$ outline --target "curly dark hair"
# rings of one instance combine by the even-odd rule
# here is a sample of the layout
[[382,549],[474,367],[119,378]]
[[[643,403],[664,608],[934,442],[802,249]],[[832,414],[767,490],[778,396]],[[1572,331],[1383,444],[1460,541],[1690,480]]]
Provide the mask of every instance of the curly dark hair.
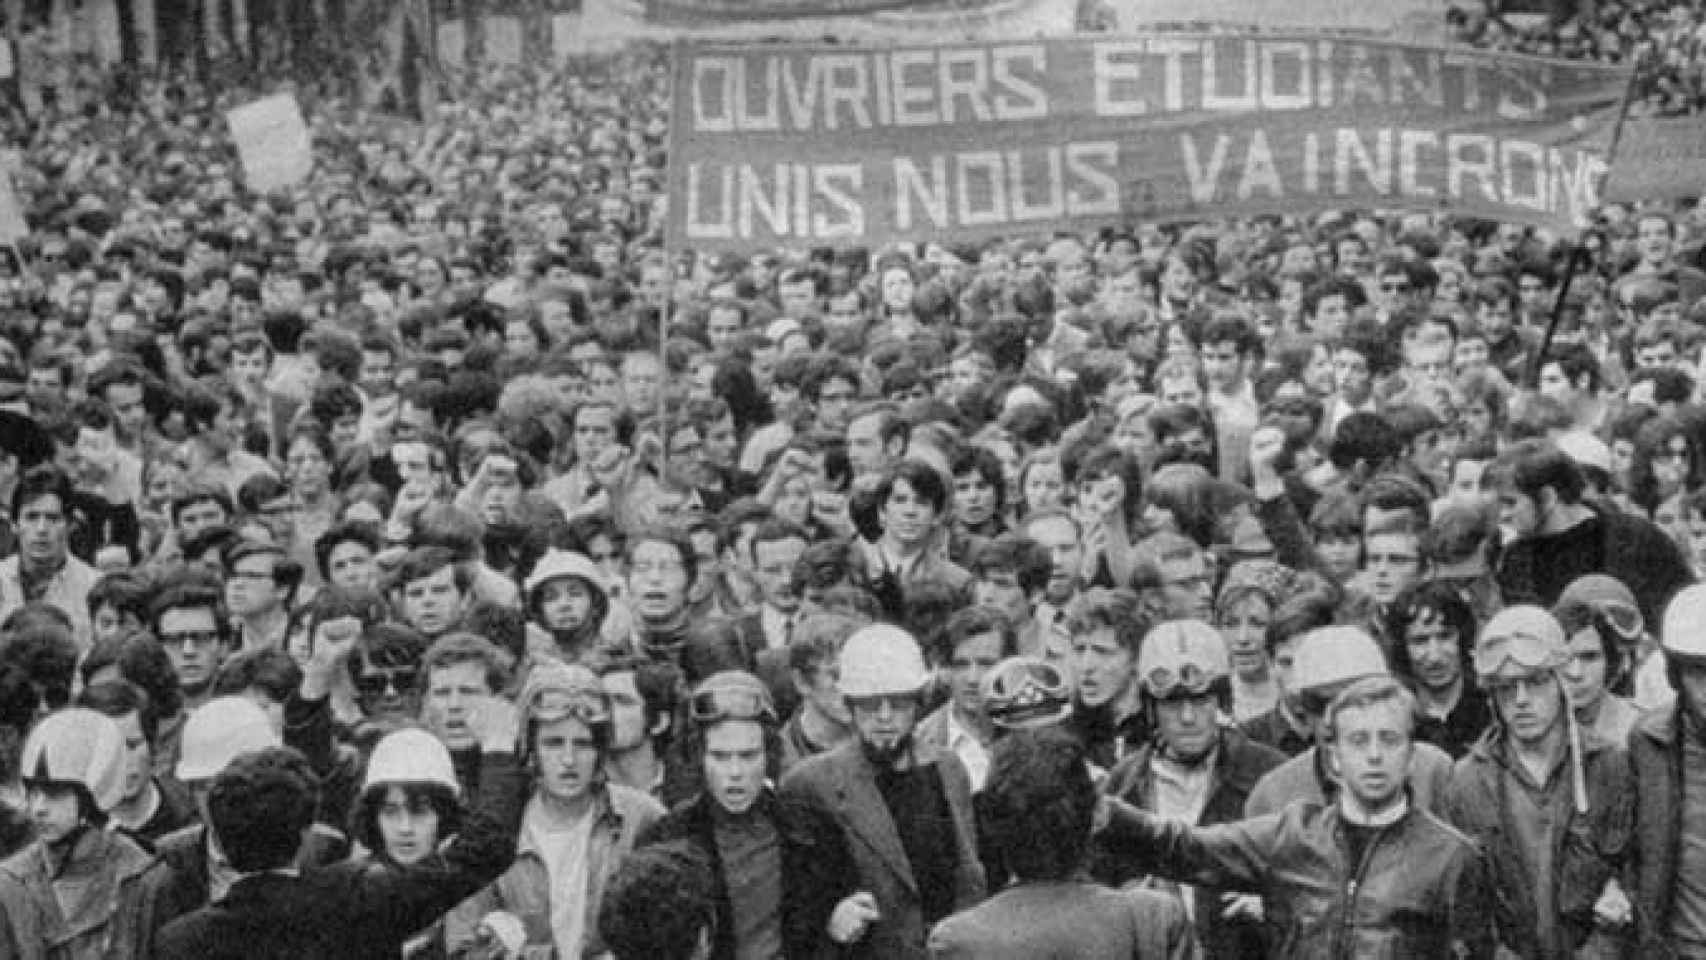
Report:
[[1460,658],[1461,674],[1465,686],[1473,686],[1476,674],[1471,660],[1478,626],[1473,609],[1454,585],[1445,581],[1429,580],[1415,583],[1406,588],[1392,603],[1385,616],[1384,627],[1393,674],[1412,688],[1415,682],[1414,669],[1405,635],[1408,628],[1424,616],[1433,615],[1456,634]]
[[296,858],[304,830],[312,824],[319,799],[320,783],[304,756],[290,747],[273,747],[250,753],[233,760],[214,780],[207,801],[208,817],[215,836],[233,868],[243,874],[288,867]]
[[978,803],[990,843],[1019,880],[1058,880],[1070,877],[1079,869],[1088,847],[1097,797],[1085,763],[1085,747],[1075,735],[1059,727],[1014,731],[996,743],[991,760],[990,776]]
[[57,710],[67,705],[71,696],[77,660],[77,650],[70,631],[48,622],[21,629],[0,647],[0,664],[18,667],[33,685],[39,697],[51,709]]
[[686,960],[695,954],[704,932],[716,923],[715,882],[710,861],[699,847],[685,840],[644,846],[628,856],[606,890],[598,914],[598,931],[617,960]]

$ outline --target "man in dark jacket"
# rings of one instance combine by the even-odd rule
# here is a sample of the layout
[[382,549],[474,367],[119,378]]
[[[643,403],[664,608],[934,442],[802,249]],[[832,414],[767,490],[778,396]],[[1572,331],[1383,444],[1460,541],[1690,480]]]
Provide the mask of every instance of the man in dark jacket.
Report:
[[717,919],[711,957],[722,960],[743,956],[813,957],[833,951],[828,922],[840,903],[855,894],[853,863],[834,821],[800,800],[779,798],[766,783],[766,770],[779,754],[778,722],[765,685],[752,674],[727,670],[703,681],[690,699],[689,752],[702,768],[705,790],[676,808],[641,837],[639,846],[685,840],[701,850],[713,869]]
[[1569,584],[1585,574],[1602,573],[1622,581],[1634,593],[1646,623],[1659,623],[1670,597],[1694,580],[1688,563],[1674,542],[1657,526],[1639,517],[1597,509],[1583,500],[1584,480],[1577,464],[1548,440],[1524,440],[1502,454],[1486,472],[1484,479],[1498,494],[1501,525],[1516,538],[1503,549],[1497,580],[1506,604],[1534,604],[1551,609]]
[[208,815],[219,847],[240,876],[223,899],[170,922],[158,934],[154,956],[161,960],[326,957],[371,958],[396,957],[404,941],[501,873],[513,859],[520,802],[519,776],[489,772],[459,836],[441,853],[409,866],[347,860],[323,869],[296,869],[304,830],[312,823],[318,802],[318,779],[300,753],[281,747],[245,754],[220,773],[208,797]]
[[1262,893],[1276,960],[1350,960],[1367,956],[1488,959],[1494,955],[1487,867],[1475,843],[1409,800],[1407,785],[1414,711],[1413,697],[1392,678],[1376,676],[1356,681],[1336,698],[1325,714],[1326,743],[1343,788],[1327,804],[1299,801],[1274,814],[1210,827],[1195,827],[1155,816],[1114,798],[1107,801],[1107,824],[1099,840],[1110,854],[1132,861],[1136,869],[1183,882]]
[[1623,749],[1576,728],[1562,672],[1572,656],[1562,627],[1548,611],[1521,604],[1499,612],[1482,629],[1473,654],[1479,685],[1490,691],[1497,721],[1455,766],[1440,814],[1484,847],[1497,893],[1494,915],[1501,946],[1517,956],[1542,960],[1571,960],[1594,928],[1597,901],[1625,896],[1613,881],[1623,862],[1630,831],[1629,770]]
[[1692,585],[1678,594],[1666,612],[1661,639],[1669,676],[1678,696],[1673,703],[1650,712],[1638,721],[1628,740],[1635,808],[1632,889],[1639,957],[1659,958],[1699,956],[1706,951],[1706,901],[1699,892],[1706,888],[1706,836],[1699,827],[1706,794],[1701,785],[1706,768],[1706,585]]

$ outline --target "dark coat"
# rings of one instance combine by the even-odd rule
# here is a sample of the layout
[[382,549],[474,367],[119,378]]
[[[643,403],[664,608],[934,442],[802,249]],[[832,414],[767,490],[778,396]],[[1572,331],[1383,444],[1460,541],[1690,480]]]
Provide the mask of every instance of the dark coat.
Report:
[[[1577,815],[1572,804],[1551,826],[1548,837],[1553,867],[1549,876],[1537,878],[1527,872],[1514,823],[1506,791],[1517,789],[1504,779],[1515,775],[1507,744],[1497,731],[1491,731],[1454,765],[1449,787],[1439,806],[1441,816],[1481,844],[1487,855],[1495,890],[1495,916],[1502,945],[1519,957],[1569,960],[1593,930],[1593,908],[1606,882],[1618,874],[1628,853],[1633,814],[1629,764],[1624,751],[1583,733],[1584,772],[1590,813]],[[1535,892],[1537,883],[1550,884],[1555,916],[1539,917]],[[1570,774],[1566,768],[1554,788],[1570,794]]]
[[240,879],[222,901],[207,905],[206,864],[201,842],[183,853],[192,876],[180,881],[179,900],[193,891],[193,873],[200,872],[200,903],[160,928],[155,938],[156,956],[163,960],[216,960],[222,958],[334,956],[351,960],[394,960],[405,942],[501,874],[513,861],[526,777],[508,754],[487,755],[479,795],[471,800],[462,831],[443,852],[416,865],[342,859],[327,866],[305,866],[298,877],[259,875]]
[[[152,936],[172,920],[207,906],[210,901],[210,882],[207,855],[207,826],[196,824],[162,837],[155,848],[163,869],[145,877],[145,883],[151,888],[143,928],[145,936]],[[326,866],[348,857],[350,847],[342,835],[317,826],[299,854],[298,863],[305,868]]]
[[[802,802],[831,817],[844,836],[855,867],[850,876],[857,890],[873,893],[882,915],[863,939],[843,952],[845,960],[920,960],[925,956],[927,931],[924,926],[922,898],[902,841],[860,743],[856,740],[801,762],[781,781],[780,798]],[[953,822],[958,855],[954,895],[955,909],[965,909],[985,897],[985,879],[975,838],[975,817],[968,778],[959,761],[950,755],[919,760],[923,767],[939,771]]]
[[1627,744],[1634,794],[1634,837],[1628,889],[1634,903],[1639,955],[1644,958],[1664,958],[1676,956],[1669,939],[1682,826],[1682,784],[1683,732],[1680,709],[1675,703],[1644,715],[1632,731]]
[[[826,935],[829,918],[837,904],[856,891],[854,865],[843,836],[832,819],[803,801],[779,798],[768,789],[757,802],[756,811],[772,820],[781,842],[782,935],[787,958],[835,957],[837,948]],[[711,956],[717,960],[732,960],[735,956],[733,908],[722,872],[714,831],[712,800],[703,794],[673,810],[641,836],[638,846],[684,839],[701,849],[715,866],[718,923]]]
[[[1596,510],[1601,526],[1603,549],[1603,573],[1620,580],[1634,594],[1649,630],[1661,623],[1665,607],[1677,591],[1695,581],[1690,566],[1670,537],[1649,521],[1624,513]],[[1498,584],[1507,605],[1534,604],[1549,608],[1556,604],[1558,596],[1541,596],[1534,570],[1545,562],[1534,538],[1524,538],[1504,548],[1498,572]]]
[[1465,960],[1491,960],[1494,952],[1487,867],[1475,842],[1414,804],[1394,823],[1381,829],[1354,863],[1339,806],[1297,801],[1275,814],[1208,827],[1191,827],[1150,815],[1120,801],[1111,801],[1111,822],[1098,840],[1112,851],[1180,882],[1225,887],[1264,895],[1267,924],[1273,932],[1272,960],[1436,960],[1447,957]]
[[[1284,763],[1287,758],[1276,749],[1254,742],[1234,728],[1223,732],[1218,756],[1214,763],[1208,797],[1197,824],[1207,826],[1241,819],[1248,796],[1263,775]],[[1194,927],[1205,957],[1234,959],[1262,955],[1260,924],[1244,921],[1227,922],[1221,918],[1219,904],[1225,891],[1214,888],[1200,889]],[[1115,767],[1102,787],[1103,792],[1143,809],[1154,809],[1154,778],[1150,767],[1153,746],[1147,746]],[[1119,887],[1148,873],[1137,865],[1092,848],[1091,874],[1105,883]]]

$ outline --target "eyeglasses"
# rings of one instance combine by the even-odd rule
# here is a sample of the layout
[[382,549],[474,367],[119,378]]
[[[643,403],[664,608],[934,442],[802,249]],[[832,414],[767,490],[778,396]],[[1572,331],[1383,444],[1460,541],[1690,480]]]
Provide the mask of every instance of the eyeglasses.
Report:
[[366,670],[356,678],[356,687],[360,694],[370,696],[380,696],[393,692],[399,695],[405,695],[416,690],[419,672],[412,668]]
[[1165,667],[1157,667],[1142,678],[1143,685],[1151,696],[1158,700],[1167,700],[1199,696],[1208,693],[1215,679],[1198,664],[1189,663],[1176,670]]
[[776,723],[777,718],[768,696],[759,691],[748,690],[710,689],[695,694],[690,701],[690,716],[695,724],[703,726],[726,720],[743,720]]
[[216,645],[220,639],[220,634],[216,631],[192,631],[164,632],[159,634],[158,639],[162,646],[168,648],[183,648],[208,649]]
[[1535,635],[1524,632],[1512,633],[1486,637],[1477,645],[1472,658],[1477,673],[1483,676],[1492,676],[1508,661],[1529,670],[1551,669],[1561,666],[1560,650],[1557,645]]

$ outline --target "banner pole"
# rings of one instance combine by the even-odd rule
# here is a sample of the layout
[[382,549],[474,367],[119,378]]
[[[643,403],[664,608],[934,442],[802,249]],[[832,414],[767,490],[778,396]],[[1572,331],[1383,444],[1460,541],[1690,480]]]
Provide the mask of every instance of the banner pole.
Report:
[[[1588,257],[1585,235],[1578,238],[1572,249],[1538,350],[1530,357],[1524,377],[1524,388],[1537,391],[1541,371],[1560,324],[1566,299],[1575,277]],[[1625,89],[1613,127],[1607,151],[1605,173],[1600,176],[1596,191],[1602,193],[1609,179],[1638,81],[1647,62],[1644,54],[1635,64]],[[1584,232],[1601,235],[1601,251],[1605,248],[1603,232],[1596,229]]]
[[[673,306],[676,268],[670,244],[670,234],[666,222],[662,247],[667,274],[670,279],[669,293],[659,313],[658,324],[658,355],[660,367],[657,407],[657,415],[661,446],[659,464],[660,480],[668,473],[671,441],[668,419],[667,393],[670,381],[667,346],[669,313]],[[671,46],[668,84],[667,88],[673,94],[684,48],[678,37]],[[665,164],[679,163],[681,159],[674,151],[670,151]],[[669,172],[666,166],[664,181],[666,185],[670,182]]]

